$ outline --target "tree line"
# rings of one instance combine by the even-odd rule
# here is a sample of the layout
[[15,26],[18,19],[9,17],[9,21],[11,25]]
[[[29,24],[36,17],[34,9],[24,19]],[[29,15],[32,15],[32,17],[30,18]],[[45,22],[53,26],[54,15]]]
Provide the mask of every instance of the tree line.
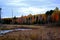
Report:
[[59,23],[60,21],[60,11],[58,7],[57,6],[54,10],[50,10],[48,11],[44,14],[35,15],[31,15],[31,14],[27,16],[23,16],[19,18],[16,17],[16,16],[13,18],[8,18],[2,19],[2,24],[41,24],[54,23]]

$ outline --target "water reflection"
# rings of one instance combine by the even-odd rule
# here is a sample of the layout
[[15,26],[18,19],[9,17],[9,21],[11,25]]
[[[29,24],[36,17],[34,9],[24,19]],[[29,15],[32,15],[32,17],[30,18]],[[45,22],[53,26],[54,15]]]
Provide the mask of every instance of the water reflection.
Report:
[[31,29],[14,29],[12,30],[0,30],[0,36],[10,32],[21,30],[33,30]]

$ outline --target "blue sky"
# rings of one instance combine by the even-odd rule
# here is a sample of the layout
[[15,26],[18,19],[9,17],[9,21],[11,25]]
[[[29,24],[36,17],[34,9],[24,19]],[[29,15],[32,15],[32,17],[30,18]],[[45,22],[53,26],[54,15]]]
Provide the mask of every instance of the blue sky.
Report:
[[2,18],[11,17],[12,17],[12,10],[13,12],[13,16],[15,16],[19,17],[23,15],[26,16],[24,15],[32,14],[32,15],[36,14],[40,14],[44,13],[48,10],[54,9],[55,7],[59,7],[60,9],[60,0],[0,0],[0,8],[2,8]]

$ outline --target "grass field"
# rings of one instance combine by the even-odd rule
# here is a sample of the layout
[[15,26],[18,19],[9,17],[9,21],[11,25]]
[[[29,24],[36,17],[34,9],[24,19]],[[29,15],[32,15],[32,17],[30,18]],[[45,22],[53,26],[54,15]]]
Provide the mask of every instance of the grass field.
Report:
[[[8,29],[19,28],[23,27],[26,28],[24,27],[31,28],[33,29],[31,30],[24,30],[16,31],[8,33],[3,36],[0,36],[0,40],[60,40],[60,27],[55,27],[51,26],[51,27],[44,26],[40,26],[28,25],[21,25],[15,26],[17,25],[14,26],[10,25],[6,25],[8,26],[4,28]],[[2,27],[1,31],[3,29]],[[37,29],[36,30],[36,28],[37,28]]]

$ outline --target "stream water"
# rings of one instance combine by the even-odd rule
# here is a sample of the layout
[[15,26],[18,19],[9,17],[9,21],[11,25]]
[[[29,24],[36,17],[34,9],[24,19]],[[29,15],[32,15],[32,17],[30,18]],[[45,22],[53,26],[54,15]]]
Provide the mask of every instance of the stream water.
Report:
[[0,36],[1,36],[7,33],[20,30],[33,30],[31,29],[23,29],[17,28],[19,29],[7,30],[0,30]]

